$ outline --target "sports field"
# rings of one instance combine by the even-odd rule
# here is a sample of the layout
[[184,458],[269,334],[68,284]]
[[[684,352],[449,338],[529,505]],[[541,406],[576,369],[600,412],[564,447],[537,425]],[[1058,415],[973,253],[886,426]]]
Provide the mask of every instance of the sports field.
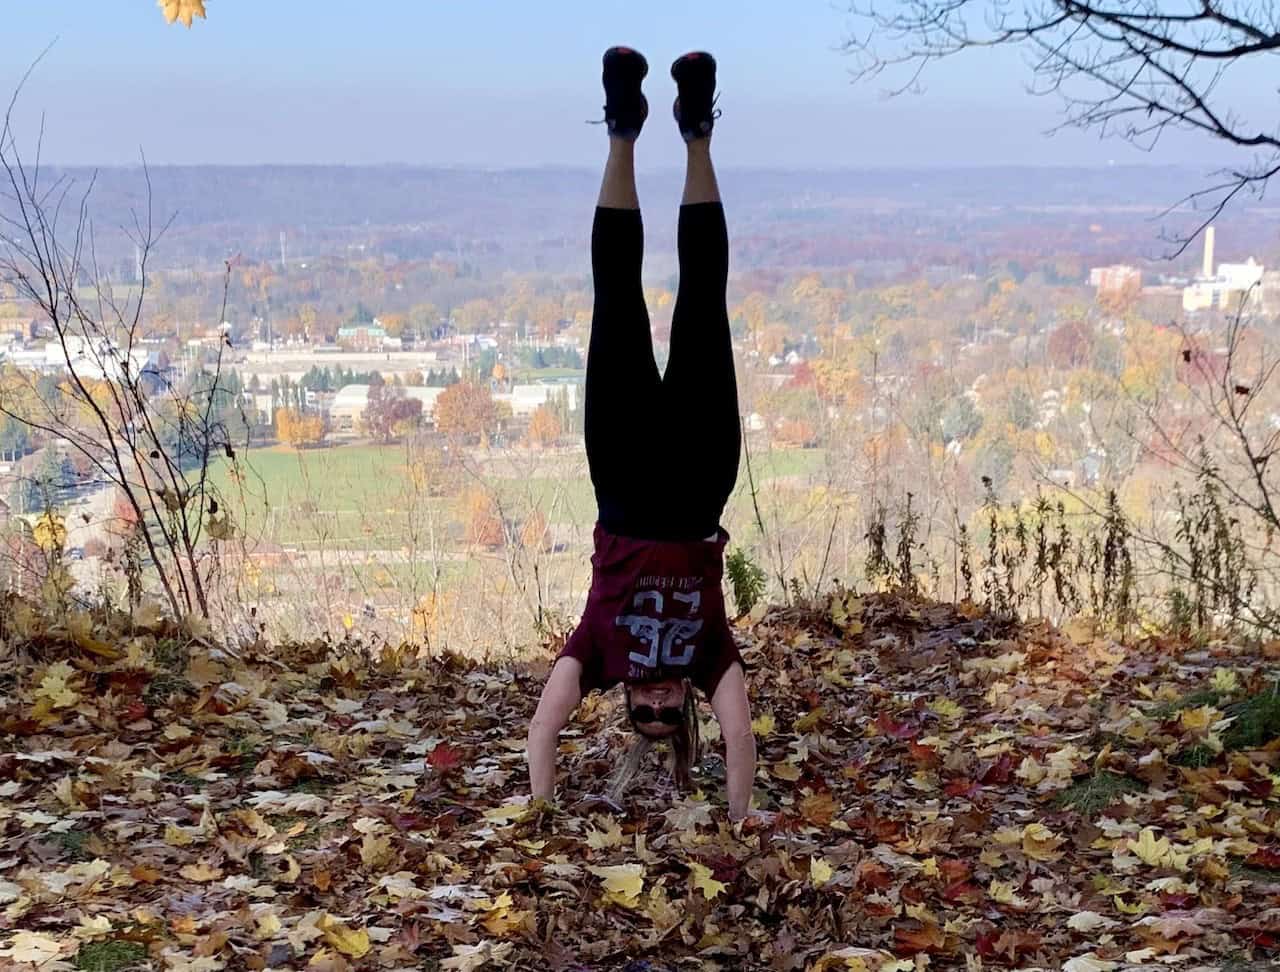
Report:
[[[414,487],[411,452],[403,445],[343,445],[305,450],[277,447],[254,449],[240,459],[243,476],[234,480],[226,463],[214,470],[214,482],[236,517],[242,517],[249,536],[300,547],[325,546],[340,549],[400,549],[407,545],[422,546],[422,532],[431,520],[439,530],[445,523],[457,523],[461,491],[470,482],[495,491],[509,517],[520,518],[536,507],[551,523],[589,526],[596,512],[584,458],[580,453],[545,456],[496,452],[469,456],[454,495],[429,497]],[[823,450],[776,450],[751,456],[757,483],[782,478],[819,476],[826,458]],[[733,503],[748,501],[744,470]]]

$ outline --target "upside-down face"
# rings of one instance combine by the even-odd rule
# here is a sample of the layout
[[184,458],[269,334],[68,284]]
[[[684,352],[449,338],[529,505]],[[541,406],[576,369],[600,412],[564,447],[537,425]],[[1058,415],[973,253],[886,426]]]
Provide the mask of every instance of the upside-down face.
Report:
[[665,738],[675,733],[684,721],[684,708],[687,689],[682,679],[665,679],[661,680],[628,683],[626,687],[626,698],[629,718],[634,729],[642,735],[656,739]]

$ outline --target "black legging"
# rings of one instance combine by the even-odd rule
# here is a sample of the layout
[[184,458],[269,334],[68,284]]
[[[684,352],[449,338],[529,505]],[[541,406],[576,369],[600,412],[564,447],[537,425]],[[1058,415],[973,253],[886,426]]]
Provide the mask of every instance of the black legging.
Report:
[[720,202],[681,206],[678,226],[679,287],[673,313],[669,360],[664,377],[657,370],[641,280],[643,229],[639,210],[596,208],[592,235],[592,258],[595,295],[585,391],[585,435],[587,455],[602,526],[611,533],[652,540],[693,540],[713,536],[736,479],[741,445],[735,377],[727,308],[728,240],[724,212]]

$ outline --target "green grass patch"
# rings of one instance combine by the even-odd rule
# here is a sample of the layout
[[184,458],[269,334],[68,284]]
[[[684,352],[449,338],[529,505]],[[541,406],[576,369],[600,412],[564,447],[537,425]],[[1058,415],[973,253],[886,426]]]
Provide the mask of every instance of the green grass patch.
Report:
[[153,652],[153,657],[159,666],[171,672],[181,672],[189,665],[190,656],[189,646],[180,640],[173,638],[163,638],[157,642]]
[[1223,734],[1223,746],[1230,751],[1260,748],[1280,736],[1280,683],[1269,690],[1226,706],[1224,710],[1226,715],[1234,717],[1234,721]]
[[90,832],[83,830],[69,830],[61,832],[54,832],[49,835],[51,842],[59,848],[63,855],[79,862],[92,860],[94,856],[87,847],[90,836]]
[[1202,744],[1197,744],[1175,754],[1171,761],[1175,765],[1191,768],[1203,768],[1214,763],[1220,754],[1210,747]]
[[75,968],[89,972],[120,972],[127,969],[139,967],[148,960],[148,953],[145,946],[137,942],[110,940],[109,941],[89,942],[81,946],[74,959]]
[[150,706],[157,706],[166,704],[173,696],[194,692],[194,688],[188,680],[182,676],[162,671],[150,680],[142,694],[143,701]]
[[170,783],[178,786],[189,787],[196,789],[201,789],[205,784],[204,780],[185,771],[186,770],[177,769],[166,772],[163,776],[164,780]]
[[1271,884],[1280,884],[1280,870],[1253,867],[1243,862],[1233,862],[1230,869],[1233,877],[1253,882]]
[[[414,494],[409,468],[411,452],[404,444],[383,445],[335,445],[306,451],[277,447],[250,449],[239,457],[243,481],[232,481],[230,462],[219,462],[210,472],[211,483],[236,521],[242,521],[248,536],[306,549],[321,547],[350,550],[403,548],[410,524],[405,508],[411,497],[423,517],[429,512],[443,525],[457,519],[458,496],[426,497]],[[584,461],[553,463],[533,469],[533,475],[512,475],[500,452],[481,462],[485,480],[496,489],[504,505],[518,518],[533,504],[544,511],[554,523],[579,523],[588,529],[595,519],[595,500]],[[777,478],[822,479],[829,455],[824,449],[775,449],[751,455],[756,486]],[[731,503],[751,507],[745,468]],[[553,475],[562,466],[566,475]]]
[[[772,478],[819,475],[825,468],[828,454],[826,449],[777,448],[761,452],[751,451],[752,474],[758,483]],[[739,474],[739,485],[748,484],[745,449]]]
[[1105,771],[1101,771],[1072,785],[1057,796],[1054,802],[1059,809],[1071,809],[1088,816],[1094,816],[1122,798],[1125,794],[1143,792],[1146,786],[1135,779]]
[[[1280,688],[1274,687],[1269,690],[1250,696],[1225,706],[1222,712],[1234,720],[1222,734],[1221,740],[1224,753],[1261,748],[1280,736]],[[1215,762],[1222,754],[1203,744],[1197,744],[1177,753],[1171,761],[1176,765],[1201,769]]]

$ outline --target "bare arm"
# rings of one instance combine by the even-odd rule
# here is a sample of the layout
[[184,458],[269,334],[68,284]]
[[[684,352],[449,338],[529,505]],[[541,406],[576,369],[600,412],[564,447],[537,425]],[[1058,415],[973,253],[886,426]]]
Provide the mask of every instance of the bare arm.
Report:
[[529,726],[527,741],[527,752],[532,798],[554,801],[558,735],[581,700],[580,679],[583,667],[579,660],[565,656],[557,661],[543,690],[538,706]]
[[744,818],[749,811],[756,766],[756,750],[751,724],[750,705],[742,666],[735,661],[720,679],[711,701],[726,747],[726,779],[730,819],[737,820]]

